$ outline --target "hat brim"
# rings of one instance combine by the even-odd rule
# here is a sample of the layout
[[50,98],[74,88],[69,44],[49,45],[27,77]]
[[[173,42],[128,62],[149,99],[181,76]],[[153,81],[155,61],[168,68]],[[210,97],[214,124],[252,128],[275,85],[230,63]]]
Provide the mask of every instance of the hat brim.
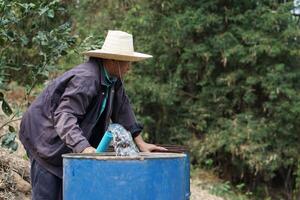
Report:
[[124,61],[129,61],[131,62],[144,60],[148,58],[152,58],[152,55],[145,54],[136,52],[133,52],[133,53],[129,55],[125,54],[118,54],[105,51],[101,50],[103,49],[100,49],[96,50],[92,50],[83,52],[83,54],[88,56],[91,57],[95,57],[100,58],[117,60]]

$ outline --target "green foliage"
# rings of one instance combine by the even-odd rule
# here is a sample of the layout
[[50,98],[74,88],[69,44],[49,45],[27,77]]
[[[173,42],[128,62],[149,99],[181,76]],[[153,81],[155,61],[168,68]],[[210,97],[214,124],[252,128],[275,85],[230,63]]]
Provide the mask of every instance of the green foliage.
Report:
[[82,53],[83,51],[88,50],[99,48],[102,46],[107,30],[115,30],[120,29],[123,20],[116,20],[116,18],[121,19],[124,17],[124,13],[130,8],[130,1],[123,1],[119,0],[117,1],[95,0],[86,0],[84,1],[72,1],[68,2],[68,11],[70,12],[70,16],[72,20],[73,34],[77,36],[77,46],[73,48],[68,51],[68,55],[64,57],[61,63],[61,70],[65,70],[73,67],[79,63],[83,62],[85,59]]
[[87,37],[82,39],[78,39],[78,45],[68,51],[68,55],[64,56],[60,61],[60,63],[59,70],[64,71],[69,69],[77,65],[78,65],[78,63],[84,62],[85,58],[85,56],[81,53],[87,50],[97,49],[101,48],[102,45],[104,40],[103,39],[102,37],[98,37],[93,35],[91,35]]
[[61,56],[66,54],[66,50],[75,42],[74,37],[70,35],[71,27],[67,19],[68,16],[67,11],[59,0],[30,1],[30,3],[24,0],[18,0],[14,1],[6,0],[0,0],[0,53],[1,57],[0,66],[0,86],[3,88],[5,82],[12,80],[16,80],[23,85],[28,83],[28,90],[31,90],[31,88],[34,84],[43,80],[49,76],[49,71],[52,70],[53,66]]
[[[235,181],[243,180],[253,188],[270,183],[276,178],[284,182],[286,193],[290,194],[295,178],[289,171],[295,169],[299,159],[299,127],[300,101],[299,97],[300,75],[300,30],[296,20],[291,14],[292,4],[278,1],[221,1],[217,0],[207,1],[180,0],[172,1],[138,1],[127,1],[128,9],[121,9],[120,2],[113,3],[115,16],[107,9],[108,15],[103,14],[98,28],[109,27],[104,16],[109,17],[109,24],[126,31],[133,32],[136,50],[152,54],[154,58],[147,62],[136,63],[126,80],[127,88],[138,117],[145,125],[145,132],[151,142],[162,143],[185,143],[192,147],[193,163],[217,166],[221,174]],[[98,14],[107,7],[98,4]],[[206,164],[207,160],[214,161]]]
[[12,151],[16,151],[18,147],[18,142],[17,144],[15,140],[16,136],[16,132],[8,132],[8,133],[4,135],[1,139],[1,147],[3,147],[11,150]]
[[[242,182],[247,184],[235,186],[241,190],[260,188],[265,196],[269,195],[268,187],[278,180],[285,191],[286,199],[291,198],[294,189],[294,196],[299,196],[299,156],[300,76],[300,28],[296,18],[291,15],[292,2],[281,1],[191,0],[160,0],[148,1],[142,0],[108,1],[87,0],[87,1],[71,1],[68,5],[68,10],[72,13],[73,33],[78,36],[78,46],[69,51],[70,55],[64,57],[63,64],[67,68],[81,61],[83,57],[79,55],[82,50],[100,47],[108,29],[119,29],[133,33],[136,51],[152,54],[154,59],[134,64],[132,71],[126,78],[126,87],[139,120],[145,124],[144,133],[150,142],[184,144],[190,146],[193,164],[217,169],[222,176],[236,183]],[[70,34],[69,15],[61,1],[16,1],[0,0],[0,56],[0,87],[4,86],[6,80],[15,79],[22,83],[33,83],[38,82],[48,75],[59,58],[66,53],[75,40]],[[226,182],[217,191],[225,193],[231,193]]]
[[8,116],[10,116],[13,112],[10,106],[7,102],[4,97],[4,95],[1,91],[0,93],[0,102],[2,102],[2,106],[1,107],[3,112]]
[[[0,0],[0,88],[2,90],[6,90],[8,82],[13,80],[26,87],[26,98],[29,105],[29,96],[36,84],[42,82],[49,77],[50,73],[54,71],[54,66],[60,57],[66,54],[69,47],[75,43],[75,38],[70,34],[71,30],[71,25],[68,21],[68,13],[61,1],[57,0],[45,0],[41,1],[35,0],[29,2],[25,0],[17,0],[13,1],[7,0]],[[8,148],[14,151],[18,147],[15,141],[16,133],[12,126],[9,126],[9,131],[1,136],[1,146]],[[4,98],[4,94],[0,91],[0,101],[2,110],[8,117],[14,113],[8,103]],[[0,130],[12,121],[16,115],[15,114],[3,124],[0,124]]]
[[225,181],[227,182],[215,184],[210,190],[211,193],[216,195],[222,197],[227,200],[246,200],[251,199],[252,194],[250,192],[246,192],[246,195],[238,194],[236,190],[241,191],[241,187],[244,187],[244,184],[240,184],[234,188],[231,185],[229,181]]
[[[16,151],[18,147],[18,145],[15,141],[16,135],[16,131],[14,127],[9,125],[8,128],[8,130],[6,134],[0,136],[1,140],[1,147],[4,147],[9,149],[12,151]],[[2,106],[1,107],[3,112],[8,116],[10,116],[13,112],[10,106],[7,102],[4,97],[4,95],[1,91],[0,93],[0,102],[2,102]],[[5,126],[1,124],[0,124],[0,130]]]
[[5,114],[8,115],[8,116],[12,114],[12,111],[8,103],[4,100],[2,100],[2,109]]

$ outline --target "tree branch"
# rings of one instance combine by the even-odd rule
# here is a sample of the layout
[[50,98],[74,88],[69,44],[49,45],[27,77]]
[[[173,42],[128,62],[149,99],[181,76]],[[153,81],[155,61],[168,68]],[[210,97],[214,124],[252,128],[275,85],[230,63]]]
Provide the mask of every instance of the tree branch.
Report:
[[[0,126],[0,130],[6,126],[7,125],[15,121],[21,120],[23,118],[12,119],[15,117],[16,113],[15,113],[12,118]],[[1,137],[1,136],[0,135],[0,137]]]

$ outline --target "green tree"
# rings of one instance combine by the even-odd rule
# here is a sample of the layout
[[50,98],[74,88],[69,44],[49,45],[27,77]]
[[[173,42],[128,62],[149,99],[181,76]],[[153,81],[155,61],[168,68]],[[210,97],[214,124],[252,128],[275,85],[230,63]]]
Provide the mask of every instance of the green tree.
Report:
[[189,143],[193,145],[193,155],[197,158],[194,162],[205,163],[206,158],[212,158],[223,174],[235,181],[244,180],[254,187],[264,182],[269,183],[277,179],[283,182],[288,198],[291,198],[294,179],[293,173],[297,168],[299,157],[299,125],[300,103],[299,90],[300,70],[300,30],[296,20],[291,14],[291,4],[274,1],[232,1],[228,0],[198,1],[142,1],[131,8],[122,26],[134,34],[136,42],[142,51],[153,53],[154,57],[149,63],[134,68],[134,74],[131,78],[130,83],[131,94],[134,102],[138,104],[137,110],[141,116],[148,116],[144,119],[148,133],[155,133],[150,139],[161,142],[180,141],[185,138],[190,138]]
[[251,0],[247,1],[227,0],[212,0],[208,1],[198,0],[161,0],[147,1],[143,0],[113,1],[101,1],[90,0],[73,2],[68,8],[72,12],[74,32],[79,35],[79,46],[83,43],[101,45],[94,40],[87,41],[89,38],[103,40],[106,29],[119,29],[130,32],[134,35],[136,51],[153,54],[153,59],[146,62],[134,64],[132,72],[126,79],[126,87],[139,120],[145,124],[145,134],[151,142],[185,144],[191,147],[193,164],[205,165],[206,160],[219,171],[221,176],[228,178],[235,182],[243,181],[252,189],[274,185],[278,181],[285,191],[284,198],[289,199],[299,186],[300,175],[299,162],[299,120],[300,108],[299,85],[300,29],[296,19],[291,15],[292,3],[284,1]]
[[[54,71],[59,58],[66,54],[67,50],[75,43],[75,38],[71,34],[71,26],[67,11],[64,4],[58,0],[29,1],[23,0],[0,0],[0,103],[2,110],[7,117],[1,116],[0,127],[1,132],[5,126],[8,126],[8,131],[4,134],[0,135],[1,140],[0,145],[13,150],[17,149],[17,143],[14,141],[18,130],[9,124],[14,121],[21,119],[19,117],[21,108],[12,109],[4,96],[7,89],[7,84],[11,81],[15,81],[26,88],[26,96],[24,97],[28,106],[30,103],[29,97],[36,84],[40,83],[49,78],[50,73]],[[24,102],[17,102],[21,105]]]
[[21,0],[10,1],[8,0],[0,0],[0,53],[1,57],[0,64],[0,85],[3,89],[8,81],[14,80],[18,82],[22,85],[26,85],[28,94],[30,93],[35,84],[49,77],[49,72],[53,70],[56,63],[61,56],[66,54],[66,50],[75,42],[75,38],[70,34],[71,28],[68,17],[68,13],[63,4],[58,0],[31,1]]

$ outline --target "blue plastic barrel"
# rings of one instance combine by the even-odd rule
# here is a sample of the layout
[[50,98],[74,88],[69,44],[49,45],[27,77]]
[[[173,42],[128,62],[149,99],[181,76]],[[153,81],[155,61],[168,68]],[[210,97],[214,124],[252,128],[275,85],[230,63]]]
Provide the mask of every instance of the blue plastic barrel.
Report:
[[67,154],[63,155],[63,196],[64,200],[133,200],[182,200],[186,199],[186,182],[187,158],[186,154],[174,153],[140,153],[140,155],[135,157],[117,157],[112,153],[105,153],[103,154]]
[[169,144],[157,144],[155,145],[161,146],[169,150],[166,152],[173,153],[181,153],[185,154],[185,200],[189,200],[191,195],[190,188],[190,160],[189,151],[187,147],[186,146],[182,146]]
[[190,188],[190,157],[188,152],[185,152],[185,200],[189,200],[191,195]]

